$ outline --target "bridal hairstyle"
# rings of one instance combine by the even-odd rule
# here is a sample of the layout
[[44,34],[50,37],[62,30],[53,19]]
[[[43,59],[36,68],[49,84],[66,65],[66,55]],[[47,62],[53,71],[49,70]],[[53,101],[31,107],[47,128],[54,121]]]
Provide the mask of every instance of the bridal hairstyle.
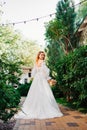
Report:
[[39,58],[39,56],[42,52],[44,54],[44,58],[43,61],[45,59],[45,55],[44,51],[39,51],[36,58],[36,63],[37,65]]

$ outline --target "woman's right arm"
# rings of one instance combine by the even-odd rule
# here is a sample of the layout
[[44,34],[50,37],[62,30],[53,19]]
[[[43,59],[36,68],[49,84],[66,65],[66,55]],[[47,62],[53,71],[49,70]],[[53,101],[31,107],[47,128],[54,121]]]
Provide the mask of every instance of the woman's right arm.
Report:
[[37,72],[35,64],[31,72],[31,78],[34,78]]

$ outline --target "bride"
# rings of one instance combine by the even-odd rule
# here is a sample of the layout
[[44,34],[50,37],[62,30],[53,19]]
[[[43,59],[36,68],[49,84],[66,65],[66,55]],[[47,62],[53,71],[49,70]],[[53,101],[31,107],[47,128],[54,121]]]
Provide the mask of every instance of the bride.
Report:
[[49,118],[60,117],[64,115],[62,114],[54,97],[48,82],[49,78],[50,80],[49,73],[49,69],[45,64],[45,53],[42,51],[40,51],[37,56],[36,61],[36,63],[33,69],[32,70],[31,76],[33,79],[33,81],[30,88],[27,96],[24,102],[20,112],[17,112],[19,113],[15,115],[15,118],[30,119],[45,119]]

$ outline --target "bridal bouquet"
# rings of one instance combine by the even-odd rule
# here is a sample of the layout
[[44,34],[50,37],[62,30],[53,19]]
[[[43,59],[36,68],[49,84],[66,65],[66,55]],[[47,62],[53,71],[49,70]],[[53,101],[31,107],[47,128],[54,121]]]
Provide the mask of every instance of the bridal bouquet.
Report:
[[57,82],[55,79],[52,79],[48,80],[48,82],[50,85],[51,86],[55,86]]

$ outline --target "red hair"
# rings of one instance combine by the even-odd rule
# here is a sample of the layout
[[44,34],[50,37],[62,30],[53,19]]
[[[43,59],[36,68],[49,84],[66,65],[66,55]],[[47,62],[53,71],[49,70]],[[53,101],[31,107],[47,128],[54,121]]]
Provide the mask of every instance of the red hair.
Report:
[[36,58],[36,63],[37,65],[39,58],[39,56],[42,52],[44,54],[44,58],[45,60],[45,55],[44,51],[39,51]]

